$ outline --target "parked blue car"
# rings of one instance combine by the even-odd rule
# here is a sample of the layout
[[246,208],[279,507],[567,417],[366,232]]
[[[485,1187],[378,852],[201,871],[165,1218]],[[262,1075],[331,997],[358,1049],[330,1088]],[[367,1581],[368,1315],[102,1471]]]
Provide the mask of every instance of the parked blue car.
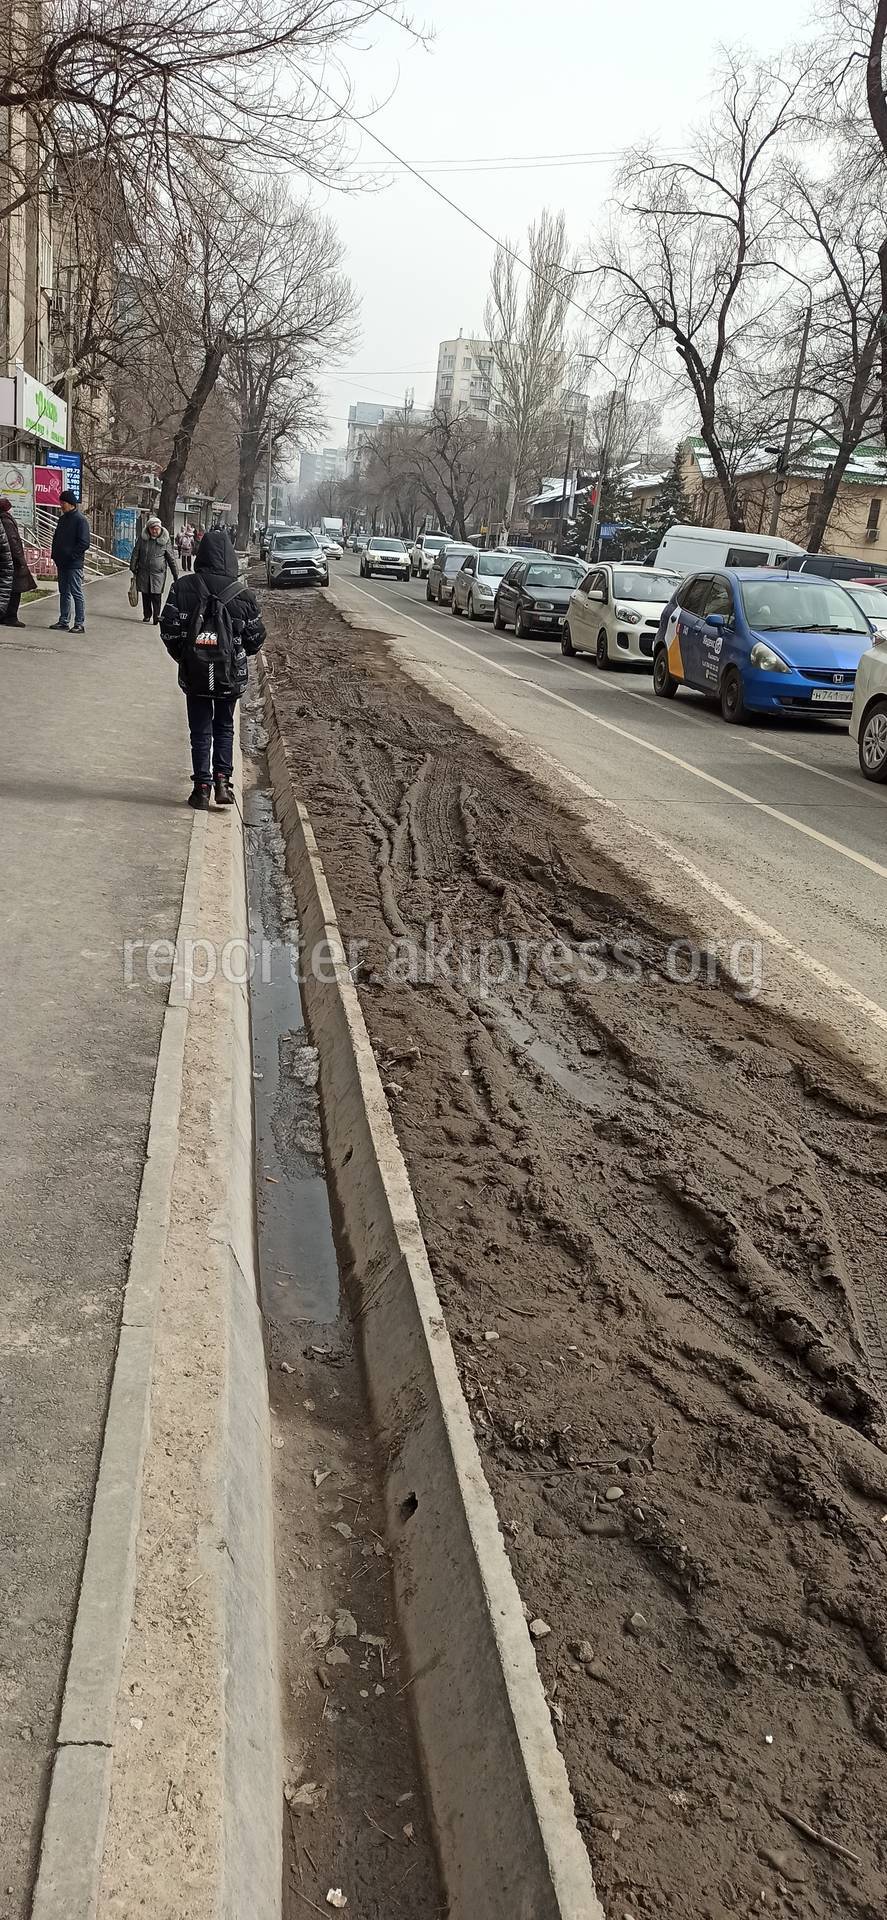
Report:
[[732,569],[688,574],[663,614],[654,650],[653,686],[658,696],[672,699],[682,685],[718,698],[723,719],[738,724],[749,713],[835,714],[850,717],[858,661],[872,643],[871,625],[848,591],[835,580],[772,569]]

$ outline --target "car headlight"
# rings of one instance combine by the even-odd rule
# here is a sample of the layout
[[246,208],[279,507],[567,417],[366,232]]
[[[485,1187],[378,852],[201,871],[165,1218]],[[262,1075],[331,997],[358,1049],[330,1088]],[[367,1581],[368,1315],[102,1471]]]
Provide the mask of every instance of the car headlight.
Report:
[[483,597],[492,598],[494,590],[491,586],[480,581],[476,581],[475,584],[477,593]]
[[753,645],[750,655],[750,664],[754,667],[767,672],[788,673],[792,671],[789,665],[765,643],[758,641]]
[[643,616],[636,611],[626,607],[615,604],[614,609],[615,617],[624,623],[633,626],[641,623]]
[[530,605],[541,611],[553,611],[553,603],[542,600],[537,600],[534,602],[530,601]]

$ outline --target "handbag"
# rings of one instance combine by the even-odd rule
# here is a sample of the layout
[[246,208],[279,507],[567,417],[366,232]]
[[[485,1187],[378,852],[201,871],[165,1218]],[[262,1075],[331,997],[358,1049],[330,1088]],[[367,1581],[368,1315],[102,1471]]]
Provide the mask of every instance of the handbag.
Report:
[[131,607],[136,608],[139,603],[139,592],[134,574],[131,574],[128,592],[128,599]]

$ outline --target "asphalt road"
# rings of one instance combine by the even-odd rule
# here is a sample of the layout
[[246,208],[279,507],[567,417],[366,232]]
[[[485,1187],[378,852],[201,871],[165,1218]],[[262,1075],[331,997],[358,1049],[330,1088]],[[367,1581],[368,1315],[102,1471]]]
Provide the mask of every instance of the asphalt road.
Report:
[[565,660],[558,643],[495,633],[489,623],[470,623],[426,602],[424,583],[358,579],[358,561],[350,554],[334,568],[333,583],[357,609],[375,609],[398,624],[398,646],[588,785],[647,836],[648,858],[657,860],[656,837],[674,848],[714,897],[723,893],[799,955],[813,976],[845,986],[883,1030],[887,1027],[887,791],[863,781],[845,722],[786,720],[730,728],[700,696],[681,692],[671,704],[654,697],[649,671],[639,666],[601,673],[589,656]]
[[0,1295],[0,1880],[0,1917],[16,1920],[30,1912],[30,1891],[89,1521],[143,1161],[166,989],[138,974],[126,985],[122,943],[176,935],[189,839],[189,760],[183,696],[156,633],[127,607],[125,584],[110,581],[87,589],[87,632],[80,636],[49,631],[58,599],[23,608],[24,631],[0,627],[3,686],[3,852],[0,870],[0,1232],[3,1283]]

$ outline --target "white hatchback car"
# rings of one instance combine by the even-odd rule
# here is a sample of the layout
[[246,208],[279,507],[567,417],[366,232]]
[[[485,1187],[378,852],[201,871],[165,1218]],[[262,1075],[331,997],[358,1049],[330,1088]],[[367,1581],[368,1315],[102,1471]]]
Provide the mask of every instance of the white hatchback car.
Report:
[[857,741],[860,769],[867,779],[880,783],[887,783],[887,642],[879,639],[860,659],[856,677],[850,724],[850,736]]
[[651,665],[661,615],[681,578],[679,574],[653,567],[626,563],[608,563],[595,567],[584,577],[571,599],[561,642],[564,655],[585,651],[594,652],[598,668],[608,669],[620,660],[641,661]]

